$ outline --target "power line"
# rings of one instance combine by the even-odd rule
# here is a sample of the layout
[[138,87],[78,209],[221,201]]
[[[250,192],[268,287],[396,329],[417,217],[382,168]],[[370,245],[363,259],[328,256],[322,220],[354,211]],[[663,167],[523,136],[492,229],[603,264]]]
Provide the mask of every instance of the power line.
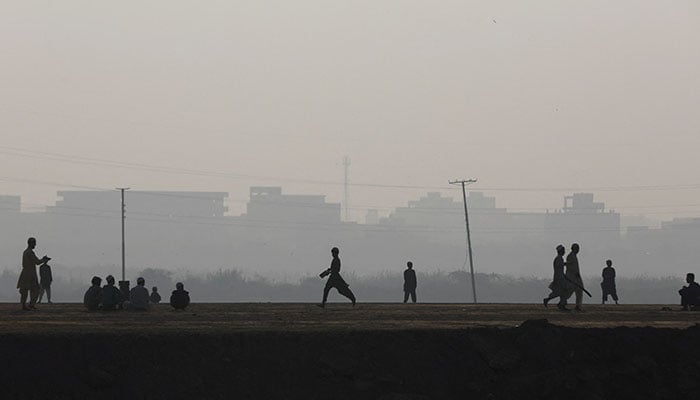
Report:
[[515,192],[612,192],[621,191],[625,192],[646,191],[658,191],[681,190],[700,190],[700,183],[695,183],[691,184],[664,185],[646,186],[609,186],[587,187],[501,187],[480,187],[479,191],[492,191]]
[[47,186],[62,187],[67,187],[79,189],[98,191],[111,191],[112,189],[90,186],[69,184],[38,180],[0,176],[0,180],[5,181],[21,183],[25,183],[43,185]]
[[[408,209],[412,213],[439,214],[439,215],[452,214],[462,214],[463,210],[454,208],[428,207],[405,207],[370,205],[350,207],[348,208],[358,210],[389,210]],[[119,211],[113,210],[92,208],[76,207],[72,207],[63,205],[26,202],[22,201],[22,207],[41,209],[59,209],[89,211],[105,213],[118,213]],[[297,207],[322,209],[329,207],[326,205],[320,205],[282,200],[278,201],[266,199],[266,204],[272,204],[287,207]],[[630,206],[619,206],[620,209],[647,209],[670,208],[687,208],[700,207],[700,204],[670,204],[668,205]],[[511,208],[503,209],[503,214],[510,215],[519,214],[523,211],[544,211],[553,210],[553,208],[534,208]],[[690,210],[680,210],[670,211],[646,211],[643,215],[662,215],[687,214]],[[493,208],[480,208],[470,207],[470,211],[478,213],[484,211],[483,215],[502,215],[499,213],[492,213]],[[228,197],[224,199],[227,202],[234,202],[246,204],[250,202],[250,199],[237,199]],[[204,197],[190,196],[184,198],[209,199]],[[0,203],[14,204],[14,202],[0,200]],[[136,195],[150,193],[148,192],[131,192]],[[130,214],[140,214],[143,212],[133,211]],[[173,195],[173,197],[185,197],[183,196]],[[187,216],[176,215],[179,217],[189,217]],[[161,216],[170,216],[164,214]]]
[[[336,186],[345,185],[345,182],[322,180],[300,179],[285,177],[253,175],[245,174],[234,174],[226,172],[187,169],[138,163],[126,162],[62,154],[58,153],[39,152],[32,150],[6,146],[0,146],[0,149],[5,149],[10,151],[0,151],[0,153],[13,156],[36,158],[38,157],[63,162],[94,165],[141,170],[174,174],[187,175],[206,176],[224,178],[247,179],[256,179],[265,181],[302,183],[316,185]],[[380,188],[403,189],[417,189],[450,190],[450,187],[434,186],[405,185],[372,183],[347,183],[350,186]]]
[[[78,189],[97,191],[111,191],[114,189],[108,188],[57,182],[0,176],[0,180],[5,181],[60,187],[68,187]],[[457,214],[463,212],[457,209],[446,209],[437,207],[433,208],[417,207],[405,207],[401,206],[397,207],[377,205],[366,205],[362,206],[347,207],[351,209],[361,210],[380,209],[387,210],[408,209],[412,212],[429,213],[435,212],[438,213]],[[209,199],[211,197],[192,194],[175,193],[152,191],[141,191],[132,193],[135,195],[156,196],[176,198]],[[625,206],[617,206],[616,208],[623,209],[638,208],[636,209],[653,208],[700,207],[700,204],[679,204],[674,205]],[[297,207],[320,208],[328,207],[325,205],[319,206],[302,202],[265,200],[271,203],[282,205],[286,207]],[[558,208],[510,208],[505,210],[511,213],[517,212],[517,210],[530,211],[538,211],[555,210]],[[239,199],[227,197],[225,202],[233,202],[246,204],[251,200],[247,199]],[[645,214],[657,214],[661,215],[666,214],[683,214],[683,211],[666,211],[662,212],[646,212]],[[494,210],[489,208],[471,208],[477,212]],[[41,207],[55,207],[68,208],[64,206],[50,205],[37,205]],[[112,210],[96,210],[94,211],[112,212]]]
[[[435,207],[430,208],[394,207],[369,205],[362,207],[349,207],[357,210],[380,209],[390,210],[407,209],[412,213],[436,214],[441,215],[456,215],[464,212],[457,209],[448,209]],[[52,205],[34,203],[22,202],[22,207],[29,206],[32,208],[40,208],[51,209],[51,214],[56,214],[55,209],[85,211],[111,214],[120,212],[115,210],[79,207],[72,207],[58,204]],[[295,208],[296,207],[321,209],[329,207],[326,205],[317,205],[297,202],[266,200],[267,204],[273,204],[278,206]],[[135,196],[142,195],[161,196],[178,198],[211,199],[209,197],[160,192],[132,192]],[[700,204],[677,204],[673,205],[639,206],[624,206],[620,208],[663,208],[686,207],[700,207]],[[689,211],[674,210],[676,211],[647,211],[643,215],[688,215]],[[193,216],[185,215],[157,214],[145,212],[133,211],[130,214],[139,215],[184,218],[190,218]],[[548,208],[521,208],[519,209],[503,209],[505,215],[518,213],[511,210],[527,210],[540,211],[549,210]],[[493,209],[487,208],[470,208],[479,215],[490,215]],[[83,188],[87,188],[98,191],[111,191],[111,189],[72,185],[74,187]],[[247,203],[251,200],[226,198],[225,200],[236,202]],[[50,183],[42,181],[29,181],[58,186],[65,185],[61,183]],[[13,202],[0,200],[0,203],[14,204]],[[486,213],[480,214],[479,211],[486,211]],[[0,181],[4,178],[0,176]],[[24,182],[27,180],[19,180]]]
[[344,215],[346,222],[348,219],[348,172],[350,164],[351,164],[349,156],[343,156],[344,176]]
[[[346,223],[323,223],[304,221],[277,221],[250,219],[242,219],[238,221],[230,221],[231,217],[223,217],[218,221],[201,221],[215,217],[205,217],[183,216],[175,217],[170,215],[150,213],[139,213],[144,216],[165,217],[170,217],[166,219],[146,218],[141,217],[129,218],[135,222],[148,222],[187,225],[200,225],[239,228],[253,228],[318,231],[355,231],[359,229],[375,233],[415,233],[450,234],[462,231],[459,227],[450,228],[444,227],[398,226],[392,225],[362,225]],[[473,232],[483,235],[488,235],[548,233],[609,233],[620,232],[622,228],[606,227],[579,227],[551,228],[498,228],[494,229],[486,228],[473,230]],[[118,216],[111,216],[88,214],[52,212],[49,215],[56,215],[85,218],[94,218],[116,220],[122,218]],[[683,225],[672,228],[682,230],[692,230],[700,228],[692,225]],[[652,232],[659,229],[651,229]]]
[[[43,152],[23,148],[7,146],[0,146],[1,153],[7,155],[32,158],[43,158],[56,161],[142,170],[174,174],[204,176],[237,179],[255,179],[279,182],[293,182],[317,185],[336,186],[345,185],[345,182],[324,180],[300,179],[285,177],[256,175],[205,170],[179,168],[177,167],[111,160],[49,152]],[[614,186],[568,187],[480,187],[479,191],[528,192],[567,192],[590,191],[604,192],[611,191],[653,191],[676,190],[700,190],[700,183],[692,183],[688,184]],[[398,185],[400,184],[348,182],[348,186],[378,188],[409,189],[438,190],[454,190],[453,186],[445,186]]]
[[[434,227],[383,225],[360,225],[353,223],[327,223],[307,221],[293,221],[267,220],[243,218],[236,220],[232,217],[188,216],[142,212],[130,212],[143,216],[130,218],[133,222],[157,222],[181,224],[191,224],[215,226],[250,227],[264,228],[268,227],[277,228],[309,229],[322,228],[328,228],[332,230],[354,230],[358,229],[379,231],[404,232],[420,232],[451,233],[463,231],[458,227]],[[80,213],[59,212],[51,211],[47,216],[55,215],[77,217],[95,218],[116,220],[122,217],[118,215],[103,215]],[[496,229],[478,230],[481,233],[532,232],[538,229]],[[71,207],[70,210],[81,210],[81,208]],[[83,209],[89,211],[93,209]],[[552,230],[561,230],[557,228]]]

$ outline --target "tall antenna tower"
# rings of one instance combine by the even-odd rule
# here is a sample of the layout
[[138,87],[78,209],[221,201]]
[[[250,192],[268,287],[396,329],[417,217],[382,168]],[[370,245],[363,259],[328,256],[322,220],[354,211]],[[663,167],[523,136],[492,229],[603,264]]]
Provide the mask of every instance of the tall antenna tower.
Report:
[[348,175],[349,167],[351,163],[349,156],[343,156],[344,176],[344,220],[348,222]]

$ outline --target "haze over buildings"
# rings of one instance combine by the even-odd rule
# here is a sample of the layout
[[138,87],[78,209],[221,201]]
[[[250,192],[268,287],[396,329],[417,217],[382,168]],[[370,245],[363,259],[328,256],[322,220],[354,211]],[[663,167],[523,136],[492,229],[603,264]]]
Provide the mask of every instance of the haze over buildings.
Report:
[[[72,265],[120,264],[118,187],[133,187],[128,193],[128,253],[130,265],[212,270],[226,265],[275,276],[317,273],[327,262],[328,247],[341,245],[346,266],[362,274],[396,267],[409,258],[425,268],[461,269],[464,253],[460,192],[446,183],[451,179],[479,178],[472,192],[476,270],[549,276],[552,249],[557,243],[582,242],[584,269],[593,272],[610,255],[637,273],[678,274],[694,269],[694,234],[699,214],[700,82],[700,2],[689,0],[666,3],[649,0],[592,1],[576,3],[547,0],[535,5],[520,1],[431,2],[406,0],[335,2],[304,0],[293,2],[214,1],[204,4],[176,1],[101,4],[80,0],[49,4],[9,0],[0,14],[0,136],[0,194],[19,197],[3,197],[1,266],[13,268],[27,235],[38,236],[41,249]],[[346,203],[343,157],[352,158]]]
[[[249,274],[289,280],[314,275],[327,264],[329,248],[341,246],[345,269],[361,276],[401,269],[406,260],[412,260],[422,272],[461,270],[466,259],[463,203],[438,192],[431,192],[389,212],[387,216],[360,223],[342,221],[340,204],[328,202],[324,195],[300,195],[285,193],[281,187],[251,187],[245,213],[229,215],[224,204],[229,194],[224,192],[170,192],[126,191],[127,264],[131,273],[147,268],[158,268],[172,271],[209,272],[221,269],[237,269]],[[665,221],[660,227],[640,226],[622,227],[620,214],[607,208],[590,193],[576,193],[563,199],[563,208],[543,211],[513,212],[497,206],[496,198],[474,190],[467,196],[477,272],[546,277],[551,274],[551,260],[555,245],[577,242],[582,245],[582,264],[587,275],[597,275],[606,258],[615,258],[621,275],[632,276],[646,275],[657,276],[679,275],[694,268],[692,257],[694,245],[700,237],[700,218]],[[0,214],[3,224],[0,252],[0,267],[13,270],[18,262],[26,237],[34,235],[40,238],[40,252],[53,255],[56,264],[85,268],[119,266],[121,261],[121,205],[119,191],[59,191],[59,201],[42,212],[21,212],[19,196],[4,196]]]
[[[519,1],[471,1],[434,3],[408,0],[334,2],[304,0],[292,2],[212,1],[205,5],[179,1],[100,4],[79,0],[51,4],[6,0],[0,18],[0,71],[1,193],[20,193],[28,204],[51,205],[57,190],[126,186],[143,190],[207,191],[213,189],[245,194],[250,186],[283,186],[289,193],[327,194],[330,202],[342,201],[343,155],[351,157],[351,218],[359,222],[369,208],[390,209],[437,187],[447,187],[447,179],[477,177],[480,190],[496,189],[501,207],[559,208],[562,196],[575,192],[605,192],[605,202],[619,211],[664,213],[659,217],[692,216],[700,212],[698,169],[700,82],[700,4],[693,0],[674,1],[672,5],[652,0],[589,1],[578,4],[549,0],[534,5]],[[241,194],[226,204],[237,213],[243,211],[246,200]],[[384,185],[418,186],[414,190]]]

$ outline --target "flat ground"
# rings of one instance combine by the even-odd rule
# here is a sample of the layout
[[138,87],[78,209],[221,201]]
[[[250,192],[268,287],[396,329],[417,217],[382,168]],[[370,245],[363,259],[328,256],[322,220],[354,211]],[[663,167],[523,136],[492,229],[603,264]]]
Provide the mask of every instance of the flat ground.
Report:
[[13,333],[34,333],[41,334],[118,332],[127,333],[222,333],[268,331],[316,332],[323,331],[430,330],[447,330],[486,327],[516,327],[526,320],[545,319],[556,325],[574,327],[641,327],[686,328],[700,322],[700,312],[681,312],[678,305],[586,305],[584,313],[564,313],[557,311],[556,306],[545,308],[540,304],[359,304],[354,308],[344,303],[331,303],[324,309],[308,303],[222,303],[192,304],[186,311],[176,312],[167,304],[154,306],[150,312],[87,312],[81,304],[38,304],[38,311],[20,312],[18,304],[4,303],[0,305],[0,334]]
[[0,368],[1,399],[63,399],[86,398],[115,399],[316,399],[359,400],[558,399],[566,392],[571,400],[606,399],[691,399],[700,392],[700,349],[697,345],[700,328],[700,312],[681,312],[678,306],[648,305],[587,305],[584,313],[560,313],[554,306],[546,309],[540,304],[361,304],[333,303],[323,310],[314,304],[256,303],[193,304],[186,312],[176,312],[167,305],[158,305],[148,312],[87,312],[81,304],[41,304],[38,311],[21,312],[18,304],[0,304],[0,355],[7,368]]

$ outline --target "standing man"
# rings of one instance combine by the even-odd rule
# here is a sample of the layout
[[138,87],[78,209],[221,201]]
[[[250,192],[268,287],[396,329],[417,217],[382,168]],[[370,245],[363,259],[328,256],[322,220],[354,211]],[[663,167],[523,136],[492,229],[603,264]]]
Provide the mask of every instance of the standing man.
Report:
[[339,249],[336,247],[331,248],[332,260],[330,267],[319,275],[322,278],[330,274],[330,276],[327,281],[324,289],[322,303],[318,306],[324,308],[331,288],[336,288],[339,293],[352,301],[354,307],[356,303],[356,299],[353,293],[350,289],[349,286],[340,275],[341,262],[339,258]]
[[606,264],[607,265],[602,271],[602,275],[603,281],[601,282],[602,294],[602,304],[605,304],[608,298],[609,294],[615,302],[615,304],[619,304],[616,289],[615,279],[616,275],[615,270],[612,266],[612,261],[607,259]]
[[416,296],[417,280],[415,272],[413,269],[413,264],[410,260],[407,263],[407,268],[404,272],[404,283],[403,287],[404,293],[404,303],[407,303],[410,294],[413,303],[417,302]]
[[[583,296],[583,282],[580,273],[579,264],[577,256],[580,249],[578,243],[572,244],[570,253],[567,255],[565,279],[569,282],[569,285],[575,294],[576,303],[575,310],[581,312],[583,311],[581,307]],[[567,298],[571,296],[571,292],[568,292]]]
[[553,268],[554,272],[553,279],[549,286],[551,292],[548,297],[543,299],[544,306],[547,307],[549,301],[557,297],[560,299],[557,305],[558,309],[562,311],[570,311],[566,307],[567,299],[570,295],[568,286],[565,278],[564,271],[565,263],[563,257],[565,253],[565,247],[561,244],[556,247],[557,254],[553,261]]
[[41,303],[44,293],[46,293],[47,297],[47,303],[52,305],[51,298],[51,293],[52,273],[50,265],[46,261],[39,267],[40,289],[39,295],[37,303]]
[[[21,300],[22,310],[34,310],[39,293],[39,281],[37,276],[36,265],[48,262],[50,258],[45,256],[40,260],[33,251],[36,246],[36,239],[31,236],[28,240],[28,246],[23,253],[22,264],[22,270],[18,280],[17,287],[21,295]],[[26,305],[27,295],[30,294],[30,301],[29,306]]]

